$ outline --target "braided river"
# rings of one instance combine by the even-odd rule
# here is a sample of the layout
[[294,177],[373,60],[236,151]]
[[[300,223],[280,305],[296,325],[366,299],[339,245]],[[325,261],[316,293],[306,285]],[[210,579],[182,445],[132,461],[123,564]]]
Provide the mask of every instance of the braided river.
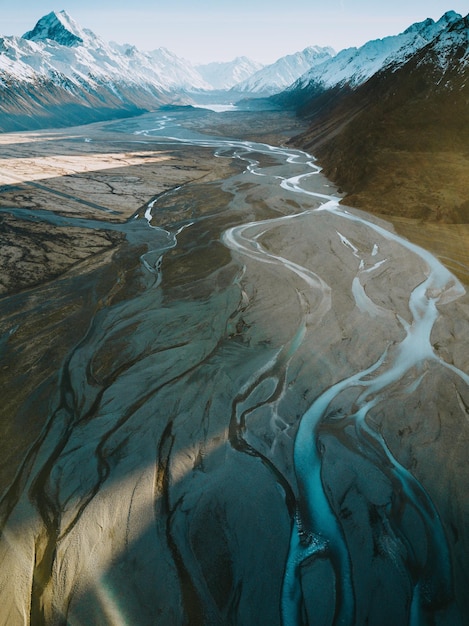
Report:
[[[61,226],[115,230],[124,234],[131,265],[117,279],[126,296],[111,298],[97,281],[95,288],[100,304],[64,359],[53,391],[38,397],[47,416],[2,495],[0,510],[0,623],[5,624],[135,625],[220,624],[258,625],[469,624],[467,588],[469,581],[469,302],[464,285],[430,253],[403,238],[379,218],[340,204],[340,196],[311,155],[295,148],[204,134],[187,124],[188,112],[165,112],[137,121],[114,122],[114,131],[132,133],[135,142],[153,141],[162,146],[188,145],[212,150],[219,159],[232,160],[232,175],[207,183],[182,185],[157,196],[125,223],[68,217],[48,211],[10,209],[14,217]],[[161,208],[178,215],[170,225],[160,223]],[[63,298],[72,296],[74,282],[62,282]],[[48,308],[44,303],[29,312],[32,318]],[[27,410],[34,415],[39,401],[31,398]],[[8,318],[8,297],[0,301]]]

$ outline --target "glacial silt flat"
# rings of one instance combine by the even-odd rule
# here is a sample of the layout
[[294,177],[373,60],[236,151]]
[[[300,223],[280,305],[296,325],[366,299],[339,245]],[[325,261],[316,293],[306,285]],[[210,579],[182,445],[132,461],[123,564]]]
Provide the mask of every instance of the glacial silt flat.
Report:
[[340,195],[307,152],[283,145],[298,129],[298,121],[281,113],[214,113],[175,109],[122,121],[58,131],[4,135],[0,203],[4,266],[0,318],[4,399],[1,409],[1,456],[0,623],[5,624],[240,624],[401,624],[429,620],[439,624],[462,624],[467,613],[469,522],[467,443],[469,436],[469,302],[464,284],[426,250],[399,236],[388,221],[339,204]]

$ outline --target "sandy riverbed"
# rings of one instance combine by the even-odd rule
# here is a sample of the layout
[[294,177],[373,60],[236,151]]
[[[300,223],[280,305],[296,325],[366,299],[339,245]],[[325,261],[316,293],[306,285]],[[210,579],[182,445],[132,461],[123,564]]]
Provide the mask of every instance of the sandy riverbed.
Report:
[[[387,235],[389,226],[360,212],[316,211],[324,199],[291,191],[304,167],[254,149],[245,162],[232,157],[239,145],[214,158],[212,148],[158,144],[158,139],[133,135],[149,118],[123,122],[126,134],[102,125],[60,132],[17,136],[18,161],[8,154],[9,174],[29,179],[4,192],[23,209],[25,188],[41,208],[57,210],[57,190],[66,194],[63,212],[119,224],[158,198],[152,221],[177,231],[177,246],[166,251],[155,275],[141,267],[151,243],[147,236],[124,241],[117,230],[99,253],[96,240],[84,259],[59,268],[59,278],[2,299],[3,375],[5,393],[1,421],[2,540],[1,623],[107,623],[281,624],[298,611],[327,625],[348,593],[347,564],[336,559],[344,542],[353,570],[353,609],[357,623],[407,623],[411,604],[445,624],[456,624],[466,608],[469,474],[466,469],[469,307],[463,288],[423,256]],[[305,440],[313,474],[318,451],[325,506],[335,514],[340,532],[320,533],[319,501],[311,503],[296,437],[311,408],[336,387],[317,426]],[[306,191],[327,195],[335,189],[318,174],[304,181]],[[291,603],[285,578],[287,562],[301,595]],[[38,154],[26,169],[27,150],[38,140]],[[412,328],[421,333],[421,343],[411,344]],[[36,240],[39,224],[31,223],[30,241]],[[292,176],[289,189],[279,185],[280,177]],[[271,131],[265,118],[256,137]],[[260,165],[243,175],[250,158]],[[356,417],[370,403],[365,423]],[[324,539],[333,549],[313,550]],[[80,238],[70,237],[67,257]],[[132,150],[134,138],[150,142]],[[90,160],[82,159],[81,147],[90,152]],[[91,202],[116,214],[90,207]],[[30,188],[38,180],[46,189]],[[293,566],[300,554],[302,567]]]

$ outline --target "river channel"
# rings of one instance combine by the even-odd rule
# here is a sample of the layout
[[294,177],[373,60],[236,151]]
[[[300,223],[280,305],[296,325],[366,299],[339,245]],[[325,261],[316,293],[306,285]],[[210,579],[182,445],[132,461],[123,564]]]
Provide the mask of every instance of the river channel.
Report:
[[[113,124],[114,132],[164,146],[188,145],[213,150],[217,158],[232,161],[232,175],[209,183],[182,185],[157,196],[125,223],[68,217],[49,211],[10,209],[15,218],[63,226],[119,231],[126,239],[120,261],[110,258],[106,268],[91,269],[86,283],[93,312],[76,330],[58,373],[25,400],[21,415],[43,414],[42,428],[34,435],[4,490],[0,510],[0,622],[4,624],[247,625],[469,624],[469,520],[467,447],[469,440],[469,302],[464,286],[431,254],[397,235],[390,225],[375,217],[339,204],[340,197],[310,154],[294,148],[205,134],[191,124],[188,112],[168,111]],[[18,296],[0,300],[6,332],[1,343],[5,355],[26,314],[30,324],[50,315],[55,298],[73,301],[77,283],[72,276],[37,289],[19,314]],[[162,224],[161,214],[175,218]]]

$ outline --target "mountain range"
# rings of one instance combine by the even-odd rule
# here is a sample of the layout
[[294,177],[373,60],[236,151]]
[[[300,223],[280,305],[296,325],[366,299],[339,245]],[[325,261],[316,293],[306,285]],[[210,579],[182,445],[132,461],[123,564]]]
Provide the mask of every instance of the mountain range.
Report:
[[231,89],[234,98],[239,94],[258,97],[281,93],[277,101],[285,105],[298,107],[302,101],[308,102],[321,93],[336,87],[343,89],[356,88],[387,66],[398,67],[462,17],[452,10],[436,22],[429,19],[411,26],[401,34],[369,42],[360,48],[350,48],[337,53],[330,47],[311,46],[297,53],[285,56],[266,67],[243,56],[226,63],[212,63],[195,66],[164,48],[145,53],[130,44],[107,43],[90,30],[80,26],[64,11],[54,11],[40,19],[32,30],[19,37],[0,37],[0,111],[8,115],[9,120],[0,120],[2,130],[45,125],[52,122],[60,124],[84,122],[122,114],[133,114],[170,102],[190,102],[188,94]]
[[80,26],[65,11],[53,12],[41,18],[33,28],[21,37],[7,36],[0,38],[0,130],[16,130],[77,124],[126,115],[134,115],[170,103],[191,103],[191,94],[233,89],[240,83],[243,94],[252,90],[246,82],[253,74],[257,77],[252,92],[262,91],[264,95],[281,91],[319,59],[329,58],[333,53],[332,49],[310,48],[284,58],[267,67],[246,57],[239,57],[228,63],[213,63],[195,66],[164,48],[144,52],[132,45],[106,42],[90,30]]
[[269,95],[280,92],[315,64],[332,57],[335,53],[331,48],[312,47],[280,59],[271,65],[265,66],[246,57],[239,57],[230,62],[205,64],[195,66],[164,48],[144,52],[132,45],[106,42],[90,30],[80,26],[64,11],[53,11],[39,20],[35,26],[21,37],[0,37],[0,130],[11,130],[83,123],[123,115],[134,115],[167,103],[190,103],[192,94],[209,93],[214,90],[231,90],[234,99],[240,94]]
[[237,83],[233,88],[235,91],[262,96],[271,95],[282,91],[303,75],[309,70],[315,67],[331,60],[335,55],[335,51],[330,47],[311,46],[299,52],[285,56],[279,59],[274,63],[260,69],[244,80]]
[[83,123],[119,116],[136,114],[175,100],[186,88],[199,89],[211,88],[190,65],[163,48],[145,54],[131,45],[120,46],[105,42],[91,31],[80,26],[64,11],[50,13],[39,20],[34,28],[22,37],[0,37],[0,130],[11,130]]
[[356,87],[366,81],[377,72],[388,66],[397,67],[430,42],[442,31],[460,19],[460,15],[453,11],[449,11],[443,15],[441,19],[436,22],[429,18],[420,23],[415,23],[400,34],[370,41],[366,43],[358,49],[353,47],[341,51],[333,58],[324,63],[315,65],[308,70],[295,82],[287,90],[296,93],[302,91],[311,93],[321,89],[328,89],[338,86]]
[[197,65],[195,68],[210,87],[208,87],[217,90],[225,90],[233,88],[236,85],[247,79],[253,74],[262,69],[263,65],[244,56],[235,58],[232,62],[214,62],[206,64]]
[[310,121],[310,129],[295,140],[296,144],[314,153],[319,159],[326,174],[347,192],[345,203],[383,214],[420,220],[461,224],[469,222],[469,164],[467,147],[469,140],[469,18],[450,11],[437,22],[428,20],[412,26],[399,36],[369,43],[357,50],[344,50],[328,63],[310,70],[277,98]]
[[[166,103],[189,104],[196,95],[210,99],[213,90],[223,90],[226,98],[271,96],[271,102],[295,110],[309,122],[310,130],[294,140],[296,144],[314,153],[320,160],[327,175],[346,190],[348,203],[371,210],[379,203],[381,213],[397,215],[403,206],[407,217],[460,223],[467,220],[469,211],[467,145],[469,140],[468,19],[451,10],[436,21],[429,19],[413,24],[400,34],[368,42],[363,46],[339,51],[313,46],[265,66],[242,56],[230,62],[195,66],[164,48],[143,52],[128,44],[107,43],[91,31],[78,25],[64,10],[46,15],[22,37],[0,37],[0,131],[80,124],[153,110]],[[447,181],[453,181],[449,191]]]

